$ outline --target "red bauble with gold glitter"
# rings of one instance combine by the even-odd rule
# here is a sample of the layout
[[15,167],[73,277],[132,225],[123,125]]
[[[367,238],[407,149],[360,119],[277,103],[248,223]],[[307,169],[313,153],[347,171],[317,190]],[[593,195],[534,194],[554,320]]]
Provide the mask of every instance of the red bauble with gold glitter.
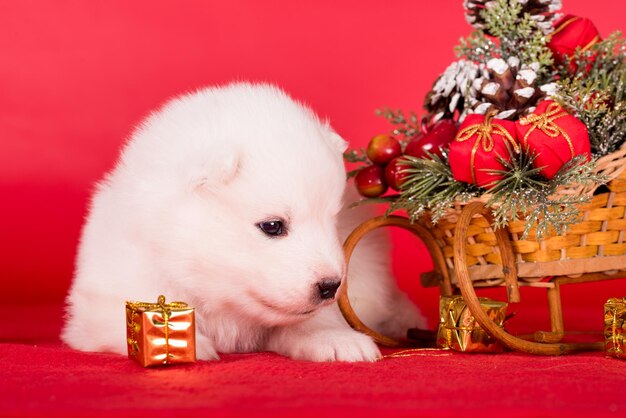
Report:
[[525,152],[531,152],[535,154],[534,166],[541,169],[540,174],[548,179],[552,179],[557,173],[561,167],[577,155],[583,155],[590,159],[590,143],[587,128],[584,123],[564,110],[555,101],[545,100],[539,104],[534,113],[522,118],[516,122],[516,129],[518,141],[522,144]]
[[461,125],[454,141],[450,144],[449,161],[453,176],[456,180],[477,185],[487,189],[493,187],[493,182],[503,178],[489,171],[493,170],[502,170],[506,169],[499,159],[510,160],[511,156],[509,149],[519,153],[519,147],[516,137],[514,122],[496,119],[483,115],[473,114],[467,116]]

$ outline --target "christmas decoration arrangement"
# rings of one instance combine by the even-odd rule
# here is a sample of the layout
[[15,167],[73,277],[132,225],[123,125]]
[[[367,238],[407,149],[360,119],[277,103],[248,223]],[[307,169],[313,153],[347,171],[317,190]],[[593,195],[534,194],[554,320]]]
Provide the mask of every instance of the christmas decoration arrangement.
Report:
[[[443,70],[424,99],[422,115],[385,108],[376,112],[393,124],[392,132],[375,136],[365,149],[347,151],[344,157],[354,170],[348,172],[363,199],[359,203],[386,203],[386,215],[363,222],[345,241],[351,251],[356,238],[382,226],[398,226],[411,231],[423,241],[433,261],[434,271],[426,274],[442,291],[438,345],[460,351],[490,351],[495,340],[507,348],[538,355],[560,355],[573,352],[605,349],[609,356],[623,358],[623,301],[612,301],[605,310],[605,342],[565,342],[560,289],[562,285],[621,278],[626,271],[626,44],[619,31],[603,39],[589,18],[562,14],[560,0],[463,0],[466,19],[475,30],[456,47],[458,59]],[[505,286],[509,303],[520,302],[519,285],[547,289],[550,313],[550,331],[537,331],[529,340],[506,332],[498,308],[477,297],[476,288]],[[362,331],[362,324],[339,305],[350,325]],[[458,289],[463,297],[450,298]]]
[[626,44],[618,31],[603,40],[590,19],[561,13],[561,0],[464,0],[465,17],[475,30],[456,47],[458,60],[450,64],[435,81],[423,104],[424,113],[420,118],[416,113],[386,108],[377,112],[395,126],[391,133],[374,136],[366,149],[352,150],[345,154],[346,162],[361,164],[350,173],[364,202],[383,202],[388,204],[388,214],[402,209],[413,222],[424,215],[435,224],[459,204],[477,199],[486,203],[494,215],[494,228],[504,227],[519,221],[523,222],[522,240],[531,235],[539,239],[553,232],[560,234],[581,218],[581,206],[592,199],[589,191],[610,180],[601,170],[602,158],[619,150],[626,139]]
[[194,309],[183,302],[175,302],[165,303],[165,297],[161,295],[156,303],[136,302],[126,302],[126,321],[128,352],[129,357],[144,367],[196,362],[195,350],[195,324]]

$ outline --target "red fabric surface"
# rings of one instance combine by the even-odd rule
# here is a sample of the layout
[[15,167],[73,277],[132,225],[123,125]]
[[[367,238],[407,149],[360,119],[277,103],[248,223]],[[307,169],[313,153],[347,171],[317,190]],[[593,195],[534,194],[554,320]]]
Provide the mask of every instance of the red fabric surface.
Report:
[[[62,346],[57,339],[62,320],[62,302],[70,282],[78,238],[93,183],[113,165],[120,145],[141,119],[170,96],[202,86],[240,79],[274,81],[326,118],[355,147],[364,146],[372,135],[390,130],[388,123],[372,114],[380,106],[418,110],[434,80],[454,58],[452,47],[471,30],[463,18],[461,0],[432,2],[324,1],[164,1],[48,2],[30,0],[0,3],[0,197],[0,316],[0,416],[136,416],[143,412],[156,416],[172,416],[176,410],[190,416],[337,416],[341,415],[464,416],[505,414],[515,416],[624,414],[625,363],[594,353],[555,358],[541,358],[518,354],[483,356],[440,353],[368,364],[317,364],[293,361],[271,354],[230,355],[217,362],[160,370],[143,370],[120,355],[78,353]],[[433,266],[422,245],[403,231],[394,231],[394,269],[401,285],[421,307],[434,327],[437,319],[438,289],[422,289],[416,277]],[[563,287],[566,329],[600,331],[603,303],[610,296],[625,296],[625,280]],[[565,12],[592,19],[603,37],[624,26],[621,0],[565,0]],[[522,304],[512,308],[520,314],[510,324],[513,331],[526,332],[549,327],[544,290],[522,289]],[[503,298],[501,290],[488,290],[481,295]]]
[[0,343],[0,417],[83,417],[114,416],[118,418],[143,416],[168,417],[182,414],[187,417],[203,416],[220,417],[343,417],[347,416],[442,417],[506,416],[511,418],[553,416],[586,417],[623,416],[626,411],[626,399],[623,394],[626,377],[626,362],[607,358],[600,352],[557,357],[538,357],[515,353],[488,355],[453,353],[440,350],[415,352],[412,357],[388,358],[376,363],[317,363],[293,361],[271,353],[223,355],[220,361],[145,370],[122,355],[76,352],[53,342],[39,344]]
[[4,368],[0,370],[1,384],[0,408],[2,416],[47,417],[102,416],[130,417],[145,416],[165,417],[180,414],[187,416],[276,417],[291,416],[308,417],[385,416],[408,417],[429,416],[444,417],[505,416],[509,417],[544,416],[593,417],[623,415],[626,409],[623,393],[626,364],[617,360],[607,360],[599,353],[554,358],[534,357],[518,354],[496,355],[475,355],[430,351],[407,358],[385,359],[374,364],[364,364],[295,362],[271,353],[228,355],[216,362],[205,362],[162,369],[143,369],[121,356],[105,354],[85,354],[54,345],[29,346],[3,344],[1,358],[12,361],[11,374]]

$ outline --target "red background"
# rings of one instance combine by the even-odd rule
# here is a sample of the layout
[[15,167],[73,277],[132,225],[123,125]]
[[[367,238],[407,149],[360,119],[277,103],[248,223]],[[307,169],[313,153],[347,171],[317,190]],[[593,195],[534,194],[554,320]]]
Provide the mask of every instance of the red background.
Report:
[[[274,1],[125,1],[89,2],[77,1],[48,2],[0,2],[0,184],[0,294],[3,300],[20,304],[60,304],[70,282],[80,229],[93,183],[114,164],[121,143],[148,112],[173,95],[199,87],[236,80],[273,81],[329,119],[338,132],[355,147],[365,145],[372,135],[390,130],[385,121],[374,116],[374,110],[382,106],[418,110],[433,81],[454,58],[453,46],[471,30],[464,20],[461,0],[431,1],[349,1],[323,0],[312,2]],[[432,321],[436,319],[437,289],[421,289],[415,274],[431,267],[423,248],[404,233],[394,233],[394,266],[402,287],[409,291]],[[603,36],[624,27],[623,2],[616,0],[565,0],[564,12],[591,17]],[[600,314],[603,301],[610,296],[624,296],[624,280],[611,283],[573,286],[564,290],[566,317],[574,318],[578,306],[593,305]],[[527,304],[544,304],[544,294],[530,289],[521,295]]]

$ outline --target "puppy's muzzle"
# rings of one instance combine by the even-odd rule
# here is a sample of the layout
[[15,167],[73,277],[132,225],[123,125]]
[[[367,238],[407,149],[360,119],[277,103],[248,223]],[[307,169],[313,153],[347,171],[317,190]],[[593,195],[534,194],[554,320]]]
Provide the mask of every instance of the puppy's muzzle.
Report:
[[317,284],[317,289],[319,294],[319,298],[323,301],[331,299],[335,297],[337,290],[341,284],[341,280],[333,279],[327,279],[318,283]]

